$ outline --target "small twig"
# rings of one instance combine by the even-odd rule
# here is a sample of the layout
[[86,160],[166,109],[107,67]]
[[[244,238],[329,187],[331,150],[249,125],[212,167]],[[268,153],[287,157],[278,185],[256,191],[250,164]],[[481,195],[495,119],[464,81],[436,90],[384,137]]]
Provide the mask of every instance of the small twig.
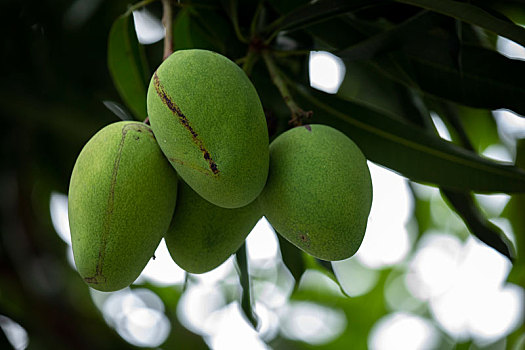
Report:
[[172,7],[171,0],[162,0],[163,12],[162,21],[166,31],[164,41],[164,48],[163,61],[173,53],[173,34],[172,25],[173,21],[172,14]]
[[262,55],[268,69],[271,79],[274,84],[278,89],[284,101],[291,112],[291,118],[288,124],[296,126],[302,125],[303,121],[310,118],[314,112],[310,111],[305,111],[299,107],[293,99],[284,80],[282,79],[281,74],[278,69],[272,57],[268,51],[263,51]]
[[230,13],[235,33],[239,41],[243,43],[248,44],[249,40],[243,35],[240,29],[238,21],[238,16],[236,2],[235,0],[231,0],[229,1],[230,9]]
[[272,51],[275,57],[286,57],[293,56],[308,55],[312,52],[309,50],[276,50]]
[[258,56],[254,50],[250,48],[246,56],[238,60],[242,62],[242,68],[246,75],[250,76],[251,74],[252,69],[258,57]]
[[257,317],[253,311],[252,305],[251,294],[251,288],[246,249],[246,244],[245,241],[236,253],[236,260],[239,270],[239,276],[240,284],[242,288],[241,303],[241,307],[245,315],[254,328],[257,329],[258,325],[258,321]]

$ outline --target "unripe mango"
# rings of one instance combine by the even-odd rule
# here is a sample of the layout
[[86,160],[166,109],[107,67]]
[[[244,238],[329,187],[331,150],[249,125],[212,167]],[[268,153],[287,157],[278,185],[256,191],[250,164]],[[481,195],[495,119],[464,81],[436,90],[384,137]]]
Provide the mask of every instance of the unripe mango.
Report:
[[177,190],[177,175],[163,155],[150,128],[146,124],[135,122],[118,122],[107,126],[95,134],[83,148],[75,164],[70,181],[68,206],[71,237],[75,263],[79,273],[87,284],[92,288],[103,291],[113,291],[121,289],[133,283],[154,253],[164,233],[168,229],[175,205]]
[[203,273],[211,270],[223,263],[229,256],[237,251],[245,239],[262,215],[256,201],[244,207],[232,209],[223,208],[214,205],[202,198],[183,181],[179,181],[177,205],[170,228],[165,236],[167,247],[174,261],[183,269],[191,273]]
[[364,156],[359,149],[347,136],[335,129],[322,125],[307,125],[289,130],[277,137],[270,146],[270,170],[267,184],[259,199],[263,213],[278,232],[299,248],[317,258],[330,261],[346,259],[356,253],[363,239],[372,201],[372,185],[369,170]]
[[151,125],[163,152],[185,182],[201,196],[215,205],[227,208],[235,208],[247,205],[259,195],[267,179],[269,158],[268,151],[268,136],[265,116],[258,96],[255,89],[246,75],[237,65],[222,55],[209,51],[196,49],[176,51],[162,63],[154,74],[150,83],[147,96],[147,107]]

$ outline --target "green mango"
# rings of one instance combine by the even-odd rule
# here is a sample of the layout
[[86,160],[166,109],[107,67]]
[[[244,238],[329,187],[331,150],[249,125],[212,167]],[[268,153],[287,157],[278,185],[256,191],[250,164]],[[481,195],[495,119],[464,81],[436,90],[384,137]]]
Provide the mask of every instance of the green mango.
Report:
[[152,77],[147,94],[147,107],[150,122],[160,147],[179,175],[201,196],[215,205],[227,208],[235,208],[245,206],[254,200],[262,190],[267,179],[269,158],[268,149],[268,135],[265,117],[257,92],[246,75],[236,64],[220,54],[205,50],[194,49],[176,51],[162,63]]
[[259,199],[263,213],[275,229],[288,240],[302,250],[319,259],[331,261],[345,259],[355,254],[363,240],[372,201],[372,184],[369,170],[364,156],[355,143],[342,133],[328,126],[320,125],[307,125],[290,129],[277,137],[270,146],[270,169],[267,183]]
[[175,207],[177,191],[177,175],[162,153],[150,128],[145,124],[137,122],[118,122],[107,126],[95,134],[83,148],[74,166],[69,187],[68,204],[69,221],[75,264],[80,275],[89,286],[100,291],[115,291],[129,286],[139,275],[151,257],[168,227]]
[[224,262],[239,249],[247,236],[262,216],[257,202],[255,201],[245,207],[230,209],[215,206],[201,197],[184,182],[180,180],[176,209],[169,229],[165,236],[166,245],[174,262],[189,273],[202,273],[210,271]]

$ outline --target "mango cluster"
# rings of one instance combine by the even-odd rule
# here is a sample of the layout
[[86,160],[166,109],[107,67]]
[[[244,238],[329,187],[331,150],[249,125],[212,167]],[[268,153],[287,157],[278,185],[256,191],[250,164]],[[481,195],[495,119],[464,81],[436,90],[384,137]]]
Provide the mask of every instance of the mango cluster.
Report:
[[302,250],[320,259],[339,260],[352,256],[362,243],[372,199],[372,185],[365,157],[354,143],[342,133],[328,126],[310,125],[294,128],[281,134],[269,145],[265,116],[257,92],[244,72],[232,61],[216,53],[204,50],[182,50],[174,53],[162,63],[152,77],[147,96],[147,107],[151,127],[142,122],[118,122],[107,126],[95,134],[82,149],[73,169],[69,191],[69,217],[74,257],[78,272],[89,286],[102,291],[115,291],[130,285],[139,275],[164,236],[172,259],[187,272],[204,273],[218,266],[239,248],[257,221],[265,215],[277,231]]

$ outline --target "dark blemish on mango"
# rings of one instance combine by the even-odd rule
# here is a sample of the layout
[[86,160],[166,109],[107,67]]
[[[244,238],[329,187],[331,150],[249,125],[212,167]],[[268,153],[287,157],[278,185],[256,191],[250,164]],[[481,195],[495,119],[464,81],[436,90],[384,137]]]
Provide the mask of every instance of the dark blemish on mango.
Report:
[[154,84],[156,92],[159,97],[164,104],[177,116],[179,121],[183,127],[187,129],[191,135],[193,141],[197,146],[202,153],[204,158],[207,162],[211,171],[216,176],[219,172],[217,165],[212,158],[209,152],[206,148],[203,141],[198,137],[198,133],[194,130],[186,116],[182,112],[179,107],[175,104],[162,85],[158,77],[157,72],[154,72]]
[[304,126],[307,130],[311,132],[312,130],[310,125],[304,125]]
[[301,233],[299,233],[298,236],[299,240],[308,247],[310,246],[310,240],[307,234]]

